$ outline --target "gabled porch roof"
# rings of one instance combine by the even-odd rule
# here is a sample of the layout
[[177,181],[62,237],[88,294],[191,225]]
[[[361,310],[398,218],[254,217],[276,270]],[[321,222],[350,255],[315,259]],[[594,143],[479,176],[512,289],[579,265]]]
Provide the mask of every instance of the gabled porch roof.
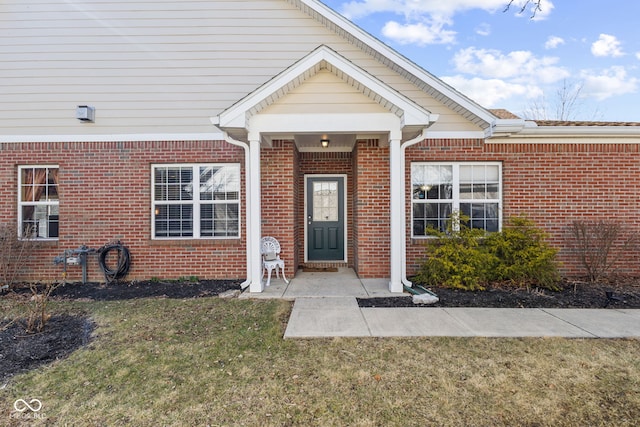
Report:
[[[237,139],[246,140],[248,133],[254,130],[250,122],[259,120],[263,140],[275,132],[279,138],[292,137],[292,133],[317,132],[388,132],[390,126],[401,128],[403,139],[412,137],[438,119],[435,115],[357,66],[327,46],[322,45],[247,96],[212,119],[213,123]],[[327,70],[364,95],[381,106],[389,113],[385,116],[393,115],[398,124],[391,125],[388,118],[377,117],[373,121],[375,114],[357,112],[336,114],[318,113],[309,121],[309,115],[271,115],[258,119],[261,112],[284,97],[293,90],[322,70]]]

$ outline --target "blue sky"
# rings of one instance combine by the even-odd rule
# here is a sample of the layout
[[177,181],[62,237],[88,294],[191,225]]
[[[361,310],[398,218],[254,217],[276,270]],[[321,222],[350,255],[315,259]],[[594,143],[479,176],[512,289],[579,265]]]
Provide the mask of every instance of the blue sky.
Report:
[[[542,11],[538,11],[533,19],[531,9],[519,14],[523,0],[516,0],[509,11],[503,12],[509,0],[320,0],[402,54],[487,108],[506,108],[523,117],[543,119],[557,119],[561,102],[577,94],[576,102],[562,117],[571,120],[640,121],[640,1],[562,0],[542,0]],[[569,96],[558,95],[564,90]]]

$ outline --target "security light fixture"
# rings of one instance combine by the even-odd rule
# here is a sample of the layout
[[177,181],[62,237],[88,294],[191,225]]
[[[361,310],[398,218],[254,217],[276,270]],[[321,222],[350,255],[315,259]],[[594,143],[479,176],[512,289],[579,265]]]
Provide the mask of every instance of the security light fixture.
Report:
[[327,148],[329,146],[330,140],[327,138],[322,138],[321,140],[321,144],[323,148]]

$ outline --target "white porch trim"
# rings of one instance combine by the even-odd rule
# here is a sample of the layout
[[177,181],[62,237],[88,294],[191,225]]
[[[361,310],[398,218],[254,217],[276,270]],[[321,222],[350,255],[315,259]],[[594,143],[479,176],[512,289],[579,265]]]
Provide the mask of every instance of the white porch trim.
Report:
[[252,200],[251,205],[251,211],[247,206],[247,217],[248,233],[247,248],[248,258],[252,259],[251,268],[251,280],[249,286],[250,292],[261,292],[265,289],[261,279],[262,275],[261,251],[260,242],[262,237],[261,232],[261,181],[260,148],[259,135],[251,134],[249,140],[250,171],[247,172],[246,181],[250,182],[248,191]]
[[[325,46],[321,46],[255,91],[216,117],[211,118],[212,123],[240,140],[247,139],[249,162],[246,178],[251,203],[247,205],[247,258],[251,260],[248,280],[250,292],[263,292],[264,286],[261,282],[260,241],[261,237],[261,183],[260,158],[261,142],[270,138],[290,139],[294,134],[323,133],[336,133],[388,135],[390,144],[390,276],[389,289],[393,292],[403,292],[405,266],[404,242],[406,238],[403,159],[401,146],[403,134],[415,136],[435,122],[438,117]],[[272,105],[321,69],[328,69],[342,80],[382,106],[388,112],[378,113],[356,112],[345,114],[300,114],[296,113],[274,114],[261,113],[266,107]]]
[[397,134],[390,136],[390,145],[389,149],[390,163],[390,275],[389,290],[392,292],[403,292],[402,275],[402,264],[403,260],[402,251],[404,246],[402,243],[406,237],[406,232],[403,219],[405,215],[405,209],[403,193],[403,188],[404,174],[402,169],[401,148],[401,135]]

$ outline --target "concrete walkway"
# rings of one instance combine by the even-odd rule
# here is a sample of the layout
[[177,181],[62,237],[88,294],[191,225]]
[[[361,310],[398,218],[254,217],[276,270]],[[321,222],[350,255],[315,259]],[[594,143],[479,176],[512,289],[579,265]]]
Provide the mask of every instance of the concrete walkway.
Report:
[[603,338],[640,338],[640,310],[606,309],[525,309],[459,308],[425,307],[397,308],[359,308],[356,298],[399,296],[388,291],[388,284],[383,280],[360,280],[351,269],[342,269],[336,273],[309,273],[299,272],[288,286],[280,279],[272,279],[272,284],[261,294],[242,294],[242,298],[282,298],[295,301],[284,338],[348,337],[536,337]]
[[615,338],[640,337],[640,310],[592,309],[531,309],[449,308],[427,307],[397,308],[359,308],[354,297],[333,297],[313,298],[309,297],[296,299],[285,333],[285,338],[338,337],[414,337],[425,336],[472,337],[558,337],[581,338]]

